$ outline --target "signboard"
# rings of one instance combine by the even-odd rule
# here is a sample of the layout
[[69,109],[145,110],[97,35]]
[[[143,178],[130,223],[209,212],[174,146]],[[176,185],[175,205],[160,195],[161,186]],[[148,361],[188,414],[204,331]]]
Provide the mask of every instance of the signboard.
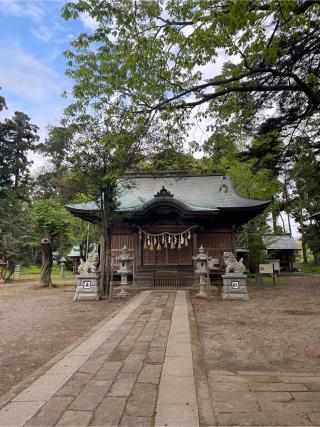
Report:
[[262,276],[263,274],[270,275],[271,275],[273,279],[273,283],[275,287],[275,272],[274,265],[273,263],[269,263],[267,264],[259,264],[259,272]]
[[269,265],[270,264],[273,264],[274,268],[274,271],[280,274],[280,260],[278,259],[271,259],[273,260],[268,260]]
[[269,263],[271,264],[259,264],[259,270],[260,274],[272,274],[274,273],[274,269],[273,264]]
[[232,289],[239,289],[239,281],[232,281],[231,284]]
[[84,281],[83,286],[84,289],[90,289],[91,287],[91,281]]

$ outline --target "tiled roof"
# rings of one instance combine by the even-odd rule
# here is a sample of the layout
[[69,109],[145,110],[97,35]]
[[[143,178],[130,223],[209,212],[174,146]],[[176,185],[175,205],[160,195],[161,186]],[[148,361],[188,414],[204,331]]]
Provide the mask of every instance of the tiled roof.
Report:
[[[220,175],[198,176],[174,176],[169,175],[151,176],[137,176],[128,178],[126,182],[121,184],[118,188],[122,188],[119,199],[120,204],[118,210],[125,212],[134,212],[142,210],[153,203],[156,200],[155,195],[164,187],[168,192],[172,193],[173,197],[167,196],[163,200],[173,200],[190,211],[216,211],[220,209],[235,208],[250,208],[267,206],[270,201],[261,201],[242,198],[235,193],[231,181],[229,177]],[[98,205],[94,202],[66,206],[71,210],[92,211],[99,210]]]
[[298,250],[297,244],[296,243],[294,239],[288,235],[267,235],[262,237],[262,239],[265,246],[267,250]]
[[74,245],[68,254],[67,257],[80,257],[80,246],[78,245]]

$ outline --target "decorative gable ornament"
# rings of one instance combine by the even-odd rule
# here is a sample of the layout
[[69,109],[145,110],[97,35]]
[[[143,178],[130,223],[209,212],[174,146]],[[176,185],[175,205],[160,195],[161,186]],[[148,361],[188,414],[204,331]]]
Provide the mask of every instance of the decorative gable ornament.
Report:
[[156,197],[173,197],[173,194],[168,191],[163,185],[161,189],[162,190],[160,190],[153,196]]

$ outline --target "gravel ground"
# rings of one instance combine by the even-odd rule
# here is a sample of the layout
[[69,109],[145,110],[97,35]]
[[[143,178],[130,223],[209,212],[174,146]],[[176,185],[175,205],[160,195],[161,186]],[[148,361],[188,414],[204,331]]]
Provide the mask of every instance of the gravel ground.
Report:
[[73,302],[74,288],[69,286],[50,289],[36,289],[33,285],[35,279],[6,284],[0,283],[0,395],[4,394],[9,389],[48,361],[110,314],[118,309],[123,302],[119,300],[110,304],[108,301],[103,300],[98,302],[92,301]]
[[259,288],[253,285],[248,287],[250,301],[222,301],[221,296],[216,295],[209,301],[200,300],[194,297],[192,299],[200,336],[203,347],[207,369],[235,370],[277,371],[292,372],[318,372],[320,362],[320,278],[308,276],[302,277],[284,277],[279,280],[275,289],[271,286],[263,286]]

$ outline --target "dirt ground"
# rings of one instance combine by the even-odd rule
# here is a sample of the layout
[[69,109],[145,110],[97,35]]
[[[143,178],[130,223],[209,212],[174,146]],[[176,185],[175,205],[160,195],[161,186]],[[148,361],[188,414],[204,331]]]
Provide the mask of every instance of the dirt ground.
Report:
[[0,283],[0,396],[16,384],[48,361],[106,317],[118,309],[123,302],[119,300],[111,303],[107,301],[73,302],[74,290],[73,286],[50,289],[37,289],[33,286],[35,279],[31,279],[8,284]]
[[227,370],[281,371],[288,372],[318,372],[320,363],[320,278],[307,276],[303,277],[284,277],[280,279],[275,289],[271,286],[248,286],[250,301],[222,301],[220,296],[214,296],[210,302],[200,300],[194,297],[192,299],[200,337],[204,350],[205,361],[208,369]]

